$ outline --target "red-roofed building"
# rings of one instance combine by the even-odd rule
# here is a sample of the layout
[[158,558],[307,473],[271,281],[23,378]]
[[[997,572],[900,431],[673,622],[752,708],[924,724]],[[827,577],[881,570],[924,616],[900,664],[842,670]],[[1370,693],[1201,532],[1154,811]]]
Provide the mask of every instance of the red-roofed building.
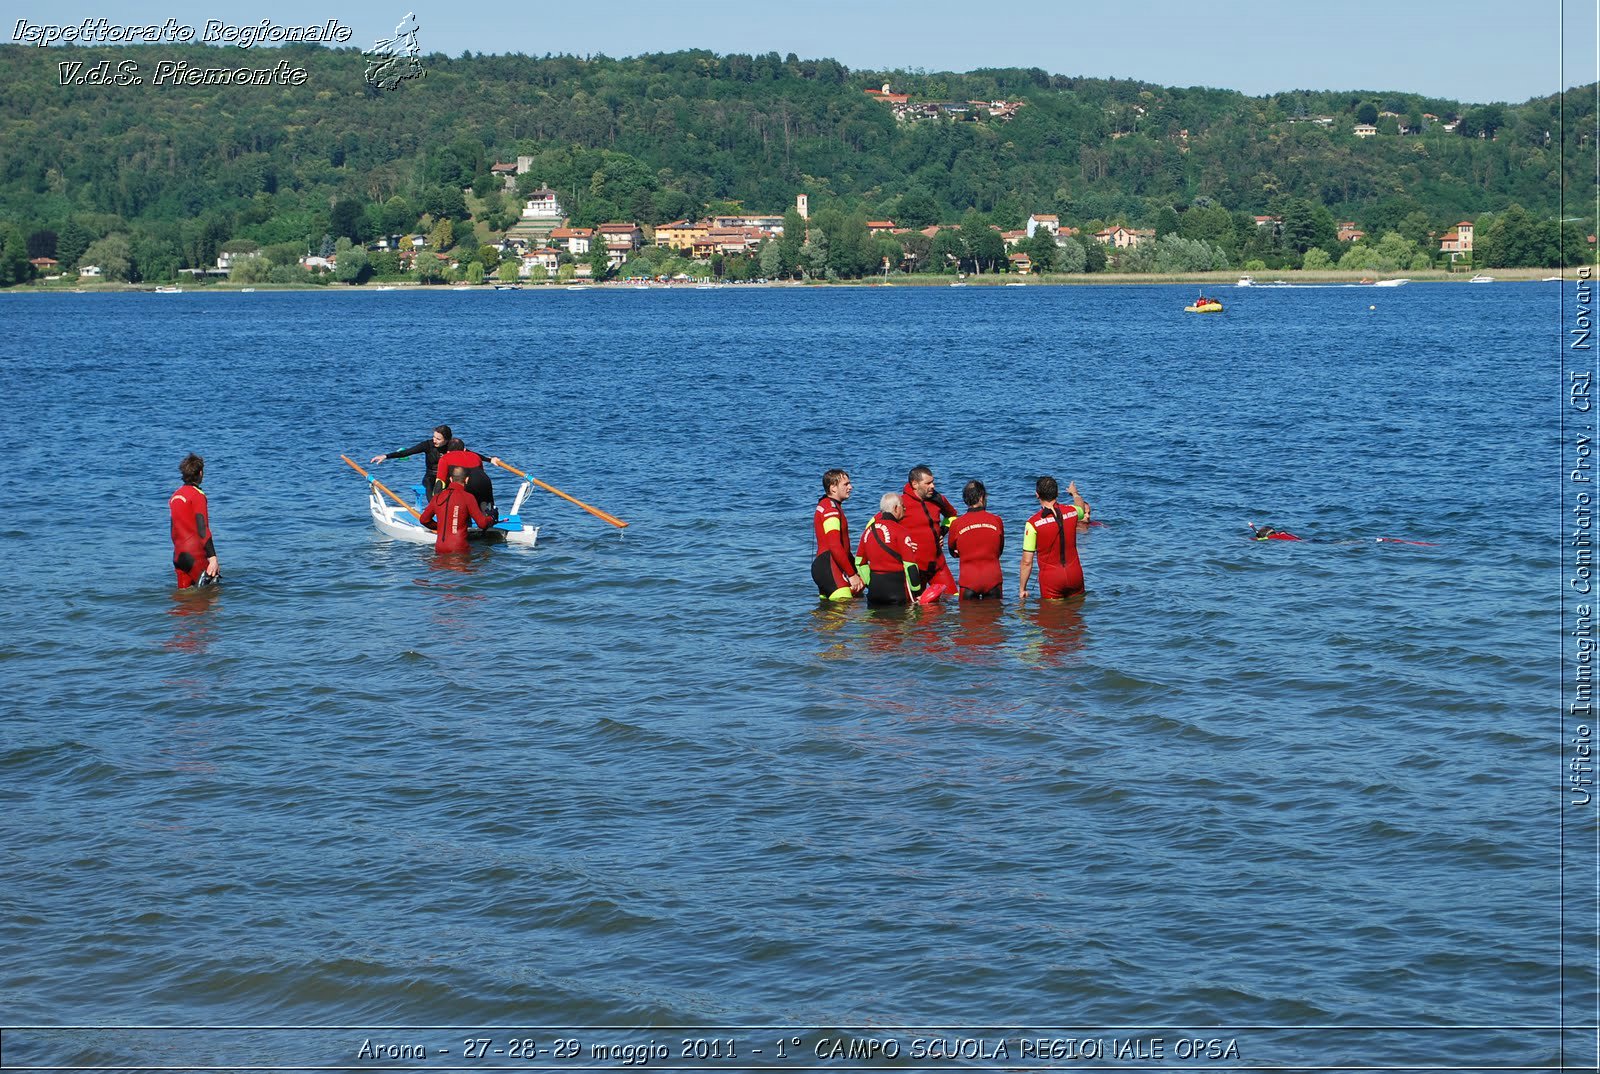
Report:
[[1039,227],[1047,228],[1052,234],[1059,234],[1060,228],[1058,216],[1054,214],[1036,214],[1029,216],[1026,226],[1026,234],[1029,238],[1033,237]]
[[1012,252],[1008,257],[1012,271],[1022,274],[1031,274],[1031,256],[1024,252]]
[[1099,242],[1117,249],[1133,248],[1144,242],[1155,240],[1154,229],[1131,229],[1121,226],[1115,226],[1096,233],[1094,238]]
[[593,232],[590,228],[555,228],[550,235],[550,243],[555,246],[564,246],[571,255],[578,256],[590,253]]
[[1440,252],[1449,255],[1452,262],[1464,255],[1472,253],[1474,225],[1471,221],[1461,221],[1441,237]]
[[642,231],[637,224],[629,222],[614,222],[600,225],[596,230],[596,236],[599,241],[605,241],[609,250],[614,243],[626,243],[626,250],[637,249],[642,242]]
[[892,220],[882,220],[880,221],[869,221],[865,224],[869,228],[869,233],[874,235],[884,232],[891,232],[895,230],[896,226]]
[[696,222],[681,219],[676,221],[656,227],[654,231],[654,244],[658,247],[667,247],[675,250],[686,251],[692,250],[695,240],[705,237],[711,228],[710,220],[703,220]]
[[558,271],[560,251],[551,247],[542,247],[530,251],[521,258],[520,264],[519,275],[526,278],[531,275],[532,269],[536,267],[543,268],[548,274],[553,275]]
[[890,84],[884,83],[881,90],[868,89],[864,92],[871,98],[891,104],[906,104],[909,100],[909,95],[892,93]]

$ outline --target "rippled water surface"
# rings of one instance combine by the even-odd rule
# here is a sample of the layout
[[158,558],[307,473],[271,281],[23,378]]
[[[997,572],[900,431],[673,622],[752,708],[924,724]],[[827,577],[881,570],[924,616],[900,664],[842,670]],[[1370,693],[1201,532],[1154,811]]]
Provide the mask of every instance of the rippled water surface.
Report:
[[[1189,290],[1163,287],[13,296],[0,302],[4,378],[21,495],[0,520],[15,565],[0,580],[9,626],[0,661],[10,701],[0,758],[0,1008],[8,1025],[1513,1026],[1559,1023],[1557,859],[1558,319],[1554,284],[1230,291],[1224,316],[1184,316]],[[978,476],[1010,529],[1008,591],[1036,474],[1075,480],[1105,523],[1082,538],[1086,598],[891,614],[818,605],[807,571],[819,474],[837,464],[853,472],[852,529],[923,461],[950,495]],[[531,499],[538,547],[481,549],[459,564],[376,534],[361,479],[341,462],[412,444],[436,424],[631,523],[625,534],[542,492]],[[173,595],[165,502],[188,450],[203,454],[225,584],[195,600]],[[1375,1058],[1360,1041],[1306,1031],[1272,1054],[1330,1062]],[[1391,1033],[1387,1060],[1459,1061],[1436,1032]],[[151,1058],[144,1045],[89,1036],[58,1055]],[[1315,538],[1300,545],[1243,540],[1250,519]],[[1548,1064],[1554,1044],[1507,1033],[1507,1055]],[[407,487],[421,466],[405,459],[376,472]]]

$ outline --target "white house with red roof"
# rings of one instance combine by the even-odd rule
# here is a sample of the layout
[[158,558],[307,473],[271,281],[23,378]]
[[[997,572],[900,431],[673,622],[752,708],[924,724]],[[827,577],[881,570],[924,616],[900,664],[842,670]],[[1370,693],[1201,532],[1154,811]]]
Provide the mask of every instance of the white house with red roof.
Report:
[[560,220],[563,215],[556,192],[548,188],[541,188],[530,193],[521,215],[524,219],[543,220]]
[[560,251],[552,247],[542,247],[530,251],[520,259],[519,275],[525,278],[530,276],[535,267],[543,268],[549,275],[554,275],[558,271]]
[[1036,214],[1029,216],[1026,226],[1026,236],[1032,238],[1038,229],[1042,227],[1050,231],[1052,235],[1059,236],[1060,228],[1059,218],[1056,214]]
[[593,233],[590,228],[555,228],[550,235],[550,243],[555,246],[564,246],[571,255],[578,256],[585,255],[590,252]]

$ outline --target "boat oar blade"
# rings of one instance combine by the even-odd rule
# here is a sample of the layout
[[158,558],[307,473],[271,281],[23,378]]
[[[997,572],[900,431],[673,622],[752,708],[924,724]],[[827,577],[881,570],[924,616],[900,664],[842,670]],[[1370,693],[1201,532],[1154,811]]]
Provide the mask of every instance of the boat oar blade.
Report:
[[610,514],[592,506],[536,478],[532,477],[520,469],[501,460],[497,465],[508,471],[551,493],[572,503],[595,516],[619,528],[627,527],[628,523]]

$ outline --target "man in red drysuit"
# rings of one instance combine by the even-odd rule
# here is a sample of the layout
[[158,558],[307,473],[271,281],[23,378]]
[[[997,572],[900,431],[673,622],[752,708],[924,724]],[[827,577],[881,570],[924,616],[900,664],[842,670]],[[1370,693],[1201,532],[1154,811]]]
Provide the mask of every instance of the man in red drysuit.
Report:
[[201,487],[204,471],[204,459],[190,452],[181,462],[179,468],[184,483],[169,499],[173,561],[178,587],[184,589],[220,578],[220,569],[210,528],[207,498]]

